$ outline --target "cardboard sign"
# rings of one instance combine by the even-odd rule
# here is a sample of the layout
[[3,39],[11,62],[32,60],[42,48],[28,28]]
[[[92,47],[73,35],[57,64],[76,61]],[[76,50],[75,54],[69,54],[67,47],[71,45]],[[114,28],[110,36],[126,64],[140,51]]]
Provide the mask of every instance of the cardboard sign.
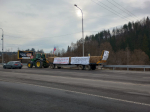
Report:
[[104,51],[103,57],[102,60],[107,60],[109,55],[109,51]]
[[69,64],[69,57],[57,57],[55,58],[54,59],[53,64]]
[[90,57],[71,57],[71,64],[77,64],[88,65],[89,63],[89,61]]

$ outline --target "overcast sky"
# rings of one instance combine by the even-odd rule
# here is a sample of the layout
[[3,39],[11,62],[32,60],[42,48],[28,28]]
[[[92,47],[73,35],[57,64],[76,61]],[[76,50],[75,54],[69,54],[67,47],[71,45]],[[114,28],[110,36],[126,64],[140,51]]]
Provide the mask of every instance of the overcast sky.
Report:
[[[124,24],[130,21],[134,21],[134,22],[150,15],[149,6],[150,8],[150,0],[0,0],[0,28],[3,28],[4,32],[4,51],[8,50],[13,51],[17,51],[18,49],[23,50],[34,48],[37,50],[43,49],[47,53],[54,49],[54,45],[60,49],[67,49],[67,46],[74,42],[74,43],[82,37],[82,16],[81,12],[78,8],[73,5],[77,4],[79,8],[81,8],[83,12],[84,24],[84,36],[88,35],[95,34],[105,29],[111,29],[115,27],[119,27]],[[0,41],[0,52],[2,48],[2,41]],[[0,37],[2,33],[0,29]],[[124,10],[127,9],[128,11]]]

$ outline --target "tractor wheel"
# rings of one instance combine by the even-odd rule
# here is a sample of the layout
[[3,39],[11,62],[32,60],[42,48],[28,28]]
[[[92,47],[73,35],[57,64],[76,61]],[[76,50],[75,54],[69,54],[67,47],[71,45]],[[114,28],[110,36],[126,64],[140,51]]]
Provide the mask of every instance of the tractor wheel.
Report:
[[91,66],[90,65],[86,65],[85,68],[87,70],[91,70]]
[[78,68],[80,70],[84,70],[85,66],[83,65],[79,65]]
[[27,65],[28,68],[32,68],[33,66],[34,65],[30,62],[28,62]]
[[35,64],[35,67],[38,68],[42,68],[43,64],[44,63],[39,60],[37,60]]
[[45,63],[47,64],[42,66],[45,68],[48,68],[49,67],[49,63]]
[[53,69],[55,68],[55,65],[54,64],[50,64],[50,68]]

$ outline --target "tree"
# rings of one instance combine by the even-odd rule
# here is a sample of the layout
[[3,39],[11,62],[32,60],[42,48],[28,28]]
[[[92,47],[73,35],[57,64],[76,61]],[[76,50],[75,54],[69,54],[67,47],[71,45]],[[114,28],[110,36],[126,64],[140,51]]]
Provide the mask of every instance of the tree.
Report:
[[148,39],[146,35],[144,35],[143,40],[142,46],[142,50],[148,55],[150,56],[150,51],[148,45],[149,47]]

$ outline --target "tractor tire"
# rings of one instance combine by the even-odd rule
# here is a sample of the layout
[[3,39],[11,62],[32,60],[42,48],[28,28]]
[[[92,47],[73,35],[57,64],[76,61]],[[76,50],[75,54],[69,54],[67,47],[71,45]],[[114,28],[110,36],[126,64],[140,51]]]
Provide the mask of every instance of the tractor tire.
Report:
[[85,66],[83,65],[78,65],[78,69],[80,70],[84,70]]
[[43,62],[39,60],[37,60],[35,64],[35,67],[38,68],[42,68],[43,64]]
[[50,66],[43,66],[44,68],[48,68]]
[[33,66],[34,65],[30,62],[28,62],[27,65],[28,68],[32,68]]
[[55,65],[54,64],[50,64],[50,68],[53,69],[55,68]]
[[48,62],[45,66],[43,65],[44,68],[48,68],[49,67],[49,63]]

